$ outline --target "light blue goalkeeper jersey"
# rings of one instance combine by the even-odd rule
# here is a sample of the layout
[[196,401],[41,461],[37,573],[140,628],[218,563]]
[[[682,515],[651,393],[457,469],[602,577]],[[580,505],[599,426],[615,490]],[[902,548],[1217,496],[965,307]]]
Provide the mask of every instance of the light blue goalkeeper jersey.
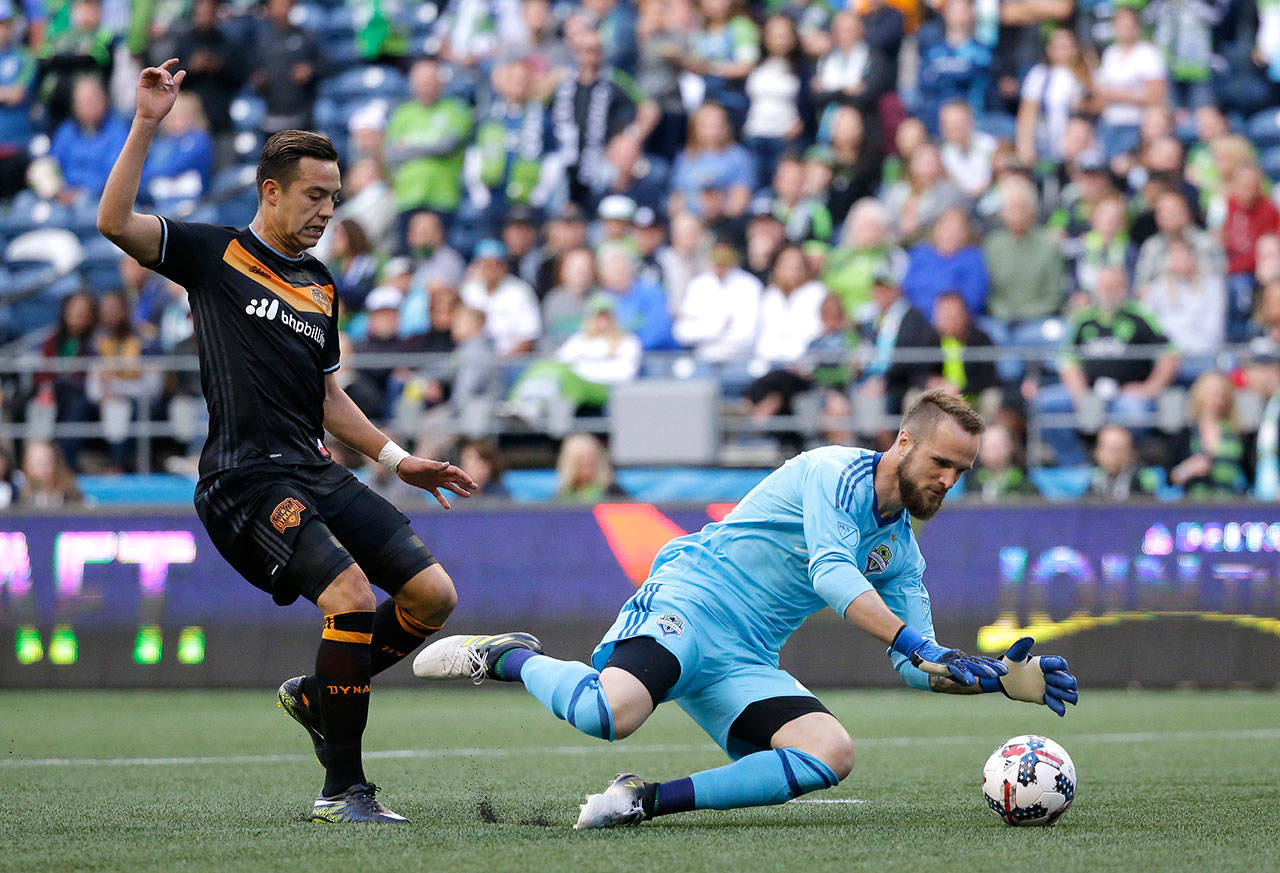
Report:
[[[892,612],[927,637],[934,638],[929,598],[922,581],[925,565],[904,510],[886,520],[879,515],[873,481],[881,455],[866,449],[828,446],[797,455],[758,484],[729,515],[695,533],[671,540],[657,554],[650,575],[666,596],[676,597],[715,617],[737,639],[776,658],[783,644],[808,617],[828,605],[841,616],[854,598],[874,588]],[[890,658],[909,685],[928,687],[928,676],[890,649]]]

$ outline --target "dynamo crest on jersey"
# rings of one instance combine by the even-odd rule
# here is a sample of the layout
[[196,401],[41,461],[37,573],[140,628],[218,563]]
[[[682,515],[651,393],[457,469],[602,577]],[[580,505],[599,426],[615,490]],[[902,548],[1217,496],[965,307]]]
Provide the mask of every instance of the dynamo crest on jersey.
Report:
[[865,574],[878,573],[885,571],[892,559],[892,554],[891,550],[887,544],[881,544],[877,546],[868,554]]

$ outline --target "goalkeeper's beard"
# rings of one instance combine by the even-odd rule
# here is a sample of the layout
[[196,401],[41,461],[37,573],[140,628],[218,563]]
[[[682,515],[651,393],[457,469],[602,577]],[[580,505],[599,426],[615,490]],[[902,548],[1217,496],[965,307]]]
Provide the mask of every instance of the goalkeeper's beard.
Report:
[[930,520],[939,510],[946,492],[936,493],[928,488],[920,487],[913,478],[911,466],[913,457],[916,451],[916,446],[912,446],[903,457],[899,467],[898,474],[900,498],[912,517],[922,520]]

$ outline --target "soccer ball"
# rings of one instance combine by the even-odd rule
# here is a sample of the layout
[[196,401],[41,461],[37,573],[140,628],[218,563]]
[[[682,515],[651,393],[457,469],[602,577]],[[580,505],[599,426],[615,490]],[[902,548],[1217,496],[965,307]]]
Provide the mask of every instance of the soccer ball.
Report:
[[1075,765],[1065,750],[1053,740],[1038,735],[1021,735],[1001,744],[989,757],[983,769],[983,793],[988,806],[994,814],[1011,826],[1035,825],[1051,826],[1070,806],[1075,795],[1077,783]]

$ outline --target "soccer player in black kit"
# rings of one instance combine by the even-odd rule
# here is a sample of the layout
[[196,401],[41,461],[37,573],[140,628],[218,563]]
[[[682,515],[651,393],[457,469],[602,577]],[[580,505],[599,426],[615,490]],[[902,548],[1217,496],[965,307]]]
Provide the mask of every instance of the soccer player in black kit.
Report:
[[[244,577],[284,606],[304,596],[323,610],[324,622],[313,674],[285,681],[279,692],[279,704],[309,732],[327,776],[310,818],[315,821],[396,823],[408,821],[379,802],[362,769],[361,739],[367,720],[371,677],[404,658],[442,625],[457,601],[452,581],[410,527],[406,517],[332,461],[322,442],[324,431],[395,470],[400,479],[431,492],[447,510],[446,490],[467,497],[475,485],[463,471],[448,463],[411,456],[370,423],[333,378],[339,364],[336,300],[332,276],[307,250],[318,242],[332,214],[340,186],[338,156],[328,138],[305,131],[285,131],[272,136],[263,148],[257,172],[258,211],[250,227],[242,229],[180,222],[133,211],[140,175],[152,137],[172,106],[184,76],[175,59],[142,71],[137,90],[137,109],[127,141],[111,172],[99,206],[98,229],[128,255],[188,289],[199,352],[202,387],[210,413],[209,434],[200,461],[195,503],[198,515],[220,553]],[[392,596],[378,606],[371,583]]]

